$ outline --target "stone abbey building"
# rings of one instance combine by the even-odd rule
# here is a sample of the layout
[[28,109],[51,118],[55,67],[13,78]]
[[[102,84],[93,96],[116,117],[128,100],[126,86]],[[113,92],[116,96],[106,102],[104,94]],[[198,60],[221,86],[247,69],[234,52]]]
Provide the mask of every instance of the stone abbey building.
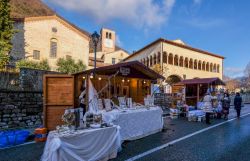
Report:
[[191,47],[187,45],[180,40],[176,40],[172,41],[160,38],[155,41],[147,45],[141,49],[127,57],[124,61],[132,61],[137,60],[147,66],[156,70],[162,74],[166,78],[166,82],[169,84],[177,82],[184,79],[202,78],[206,78],[217,77],[222,79],[223,73],[223,63],[224,57],[219,55],[215,54],[199,49]]

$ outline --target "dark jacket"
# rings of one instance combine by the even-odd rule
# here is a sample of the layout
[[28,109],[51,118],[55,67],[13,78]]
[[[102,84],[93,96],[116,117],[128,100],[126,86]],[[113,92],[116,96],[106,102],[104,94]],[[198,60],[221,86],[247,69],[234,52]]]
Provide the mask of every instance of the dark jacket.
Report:
[[230,98],[227,99],[223,99],[222,102],[222,108],[225,110],[229,110],[230,106],[230,101],[231,103]]
[[241,96],[235,96],[234,101],[235,110],[236,109],[241,109],[242,100]]

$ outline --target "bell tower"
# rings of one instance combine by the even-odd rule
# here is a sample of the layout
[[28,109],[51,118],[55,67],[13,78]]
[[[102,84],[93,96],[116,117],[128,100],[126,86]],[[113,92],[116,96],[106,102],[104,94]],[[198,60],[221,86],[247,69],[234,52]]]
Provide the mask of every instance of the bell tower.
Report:
[[115,51],[115,49],[116,43],[115,45],[116,36],[115,31],[109,29],[103,28],[101,30],[101,51],[104,52],[111,52]]

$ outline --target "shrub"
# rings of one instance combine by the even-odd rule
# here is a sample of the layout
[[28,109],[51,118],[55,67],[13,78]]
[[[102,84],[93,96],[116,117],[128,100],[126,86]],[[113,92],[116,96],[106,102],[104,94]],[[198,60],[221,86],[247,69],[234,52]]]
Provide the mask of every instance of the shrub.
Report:
[[64,59],[65,58],[59,58],[57,62],[57,66],[58,66],[57,70],[60,72],[70,74],[82,71],[86,69],[85,63],[84,65],[83,63],[80,59],[76,64],[75,62],[72,58],[68,58]]
[[16,63],[16,66],[18,69],[23,68],[28,68],[42,70],[50,70],[50,68],[47,60],[43,60],[40,62],[36,62],[24,59],[25,60],[21,60]]

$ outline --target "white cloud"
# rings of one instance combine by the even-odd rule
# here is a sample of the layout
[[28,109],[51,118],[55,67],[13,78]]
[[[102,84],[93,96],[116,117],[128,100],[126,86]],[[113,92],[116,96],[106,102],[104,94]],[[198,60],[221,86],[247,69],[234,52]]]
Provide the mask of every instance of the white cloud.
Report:
[[243,68],[231,67],[226,67],[224,71],[225,75],[228,76],[232,77],[233,78],[241,76],[243,76],[244,70]]
[[116,44],[121,47],[123,46],[123,44],[121,40],[120,39],[119,35],[117,33],[116,36]]
[[193,27],[202,28],[206,28],[217,27],[225,24],[225,21],[223,19],[215,18],[211,19],[205,18],[200,19],[202,18],[191,18],[190,20],[186,21],[187,24]]
[[56,0],[44,0],[50,2],[65,9],[85,15],[90,17],[98,23],[102,24],[107,23],[113,20],[120,20],[138,27],[144,27],[148,28],[159,27],[167,21],[169,17],[175,2],[175,0],[162,0],[161,2],[157,2],[153,0],[66,0],[62,1]]
[[199,4],[198,5],[202,3],[202,0],[193,0],[194,5],[195,4]]

